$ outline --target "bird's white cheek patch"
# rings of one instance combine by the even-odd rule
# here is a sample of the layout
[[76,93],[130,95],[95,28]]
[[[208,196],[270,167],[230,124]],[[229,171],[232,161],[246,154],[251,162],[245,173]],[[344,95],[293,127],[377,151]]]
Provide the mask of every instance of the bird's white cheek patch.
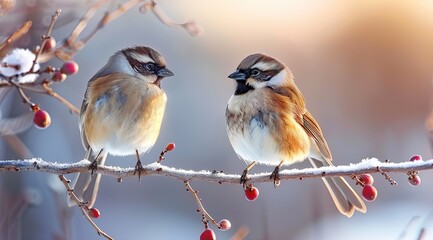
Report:
[[268,82],[269,83],[268,85],[276,86],[280,86],[281,85],[286,81],[287,73],[285,69],[284,69],[270,79]]

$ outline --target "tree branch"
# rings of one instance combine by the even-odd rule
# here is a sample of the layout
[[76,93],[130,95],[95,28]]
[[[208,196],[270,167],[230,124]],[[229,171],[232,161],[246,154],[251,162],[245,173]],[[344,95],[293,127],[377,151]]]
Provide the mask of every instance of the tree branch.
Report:
[[[363,160],[359,163],[355,164],[316,168],[294,169],[287,169],[280,172],[280,180],[296,179],[315,178],[326,176],[352,176],[367,173],[398,172],[406,173],[410,171],[417,171],[433,169],[433,160],[395,163],[391,162],[381,162],[375,158]],[[151,176],[160,175],[175,178],[184,181],[202,181],[223,184],[239,184],[240,175],[234,174],[227,174],[220,171],[211,171],[205,170],[197,171],[172,168],[156,162],[145,166],[142,176]],[[0,160],[0,172],[15,171],[36,171],[57,174],[57,175],[89,171],[88,167],[90,163],[87,159],[74,163],[56,163],[48,162],[38,158],[34,159],[18,160]],[[104,175],[118,178],[119,179],[134,176],[134,168],[122,168],[114,166],[98,166],[98,169],[94,172]],[[248,175],[249,183],[274,182],[270,177],[271,172],[265,172]]]

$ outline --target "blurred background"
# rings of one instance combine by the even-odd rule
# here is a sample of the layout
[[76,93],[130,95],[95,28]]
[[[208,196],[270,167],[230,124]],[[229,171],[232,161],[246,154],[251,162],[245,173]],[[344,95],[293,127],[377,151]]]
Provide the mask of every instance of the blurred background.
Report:
[[[182,0],[177,1],[159,0],[158,4],[168,16],[178,22],[194,19],[205,31],[202,35],[194,38],[181,28],[164,26],[150,11],[143,15],[135,7],[99,31],[89,43],[72,58],[79,64],[80,72],[54,87],[57,92],[79,107],[88,81],[115,51],[133,45],[146,45],[157,49],[165,58],[175,77],[164,80],[162,86],[169,98],[160,136],[154,148],[141,158],[147,163],[154,162],[168,142],[176,142],[176,150],[168,154],[165,164],[178,168],[198,170],[207,169],[240,174],[245,167],[231,148],[225,129],[225,107],[235,88],[235,82],[227,78],[243,58],[252,53],[260,52],[276,57],[292,69],[298,86],[306,98],[308,108],[321,125],[337,165],[355,163],[369,157],[396,162],[407,161],[414,153],[431,160],[431,143],[428,117],[432,109],[433,43],[433,1],[304,1],[222,0],[216,1]],[[245,227],[249,232],[245,239],[416,239],[424,228],[426,239],[433,238],[433,193],[429,184],[433,181],[432,170],[420,173],[423,183],[418,187],[410,187],[405,174],[390,174],[399,184],[392,187],[381,175],[375,174],[375,185],[379,192],[377,200],[367,204],[367,214],[356,214],[350,219],[339,215],[321,180],[285,181],[276,189],[270,184],[258,184],[260,198],[253,202],[247,202],[239,185],[221,185],[198,182],[190,183],[199,193],[207,210],[217,219],[228,218],[233,228],[226,232],[216,231],[218,239],[231,239],[237,230]],[[119,184],[115,178],[103,177],[96,206],[103,214],[95,222],[115,239],[198,239],[203,227],[193,199],[181,181],[165,177],[144,177],[141,182],[134,178],[125,179]],[[0,239],[100,239],[77,208],[66,208],[66,195],[56,176],[43,173],[23,172],[19,173],[0,173]],[[32,128],[16,136],[27,146],[29,156],[22,156],[17,153],[17,138],[9,136],[0,137],[0,159],[17,159],[32,156],[49,161],[69,163],[81,160],[85,153],[80,141],[77,117],[54,98],[30,93],[31,98],[50,113],[53,122],[47,130]],[[31,48],[40,43],[40,38],[45,32],[53,12],[58,8],[63,9],[52,35],[59,43],[68,36],[92,1],[18,0],[1,0],[0,4],[12,2],[11,11],[0,16],[0,36],[7,37],[26,20],[33,20],[30,33],[15,43],[16,47]],[[28,112],[28,107],[22,104],[16,91],[11,91],[0,103],[1,117],[10,118]],[[101,7],[84,32],[89,33],[106,11],[126,1],[110,1]],[[121,158],[109,157],[107,165],[134,167],[135,156]],[[252,172],[273,171],[268,167],[258,166]],[[60,60],[53,60],[45,64],[60,66]],[[292,168],[307,168],[308,164],[297,164]],[[362,188],[354,186],[359,193]]]

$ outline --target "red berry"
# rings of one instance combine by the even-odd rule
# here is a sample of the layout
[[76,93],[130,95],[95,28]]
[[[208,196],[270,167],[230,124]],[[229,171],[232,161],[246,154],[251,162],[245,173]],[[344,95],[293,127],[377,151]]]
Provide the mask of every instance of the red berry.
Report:
[[245,196],[248,201],[253,201],[257,199],[259,195],[259,191],[256,187],[250,186],[252,187],[247,187],[245,190]]
[[49,37],[46,41],[45,39],[45,43],[42,51],[45,52],[43,53],[50,52],[54,47],[55,49],[56,44],[56,40],[52,37]]
[[411,175],[413,176],[409,176],[408,180],[411,185],[413,186],[417,186],[421,184],[421,178],[417,175]]
[[415,162],[413,161],[418,161],[422,160],[422,157],[419,155],[413,155],[410,159],[410,161]]
[[216,240],[216,236],[213,230],[211,229],[205,229],[200,236],[200,240]]
[[35,126],[42,129],[46,128],[51,124],[51,120],[50,116],[47,111],[41,110],[37,110],[34,114],[33,123],[34,121]]
[[60,70],[61,72],[67,75],[72,75],[77,73],[79,69],[79,68],[78,64],[73,61],[65,61],[63,65]]
[[362,194],[363,198],[368,201],[374,201],[377,197],[378,193],[376,188],[374,186],[370,185],[365,185],[363,189]]
[[60,82],[64,81],[67,77],[67,75],[59,71],[56,71],[53,73],[52,80],[56,82]]
[[368,174],[361,174],[359,177],[359,181],[363,183],[365,185],[372,185],[374,182],[374,177],[373,179],[372,175]]
[[231,222],[229,220],[225,219],[221,220],[218,224],[219,225],[221,230],[224,231],[226,231],[230,229],[231,227]]
[[166,151],[170,151],[174,150],[175,146],[175,144],[173,143],[169,143],[166,147]]
[[100,211],[96,208],[90,208],[88,211],[89,216],[93,218],[99,218],[100,216]]

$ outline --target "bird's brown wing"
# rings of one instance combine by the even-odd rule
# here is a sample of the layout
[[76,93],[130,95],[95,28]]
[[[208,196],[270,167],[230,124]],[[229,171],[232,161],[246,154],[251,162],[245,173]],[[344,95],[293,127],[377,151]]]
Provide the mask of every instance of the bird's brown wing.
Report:
[[85,119],[84,121],[85,112],[86,114],[88,104],[87,99],[87,90],[86,90],[82,104],[81,109],[79,123],[80,135],[83,146],[84,147],[86,151],[90,149],[87,139],[84,126],[83,126]]
[[332,161],[332,155],[326,141],[324,137],[321,129],[317,122],[313,117],[308,111],[309,110],[305,110],[305,112],[298,119],[302,121],[298,121],[305,130],[309,136],[313,138],[317,145],[324,158],[329,161]]
[[321,129],[318,123],[308,111],[305,107],[304,99],[300,91],[295,85],[291,85],[290,87],[274,88],[274,92],[288,97],[291,104],[290,110],[292,111],[296,120],[305,130],[308,135],[313,138],[323,156],[328,162],[332,161],[332,155],[330,151]]

